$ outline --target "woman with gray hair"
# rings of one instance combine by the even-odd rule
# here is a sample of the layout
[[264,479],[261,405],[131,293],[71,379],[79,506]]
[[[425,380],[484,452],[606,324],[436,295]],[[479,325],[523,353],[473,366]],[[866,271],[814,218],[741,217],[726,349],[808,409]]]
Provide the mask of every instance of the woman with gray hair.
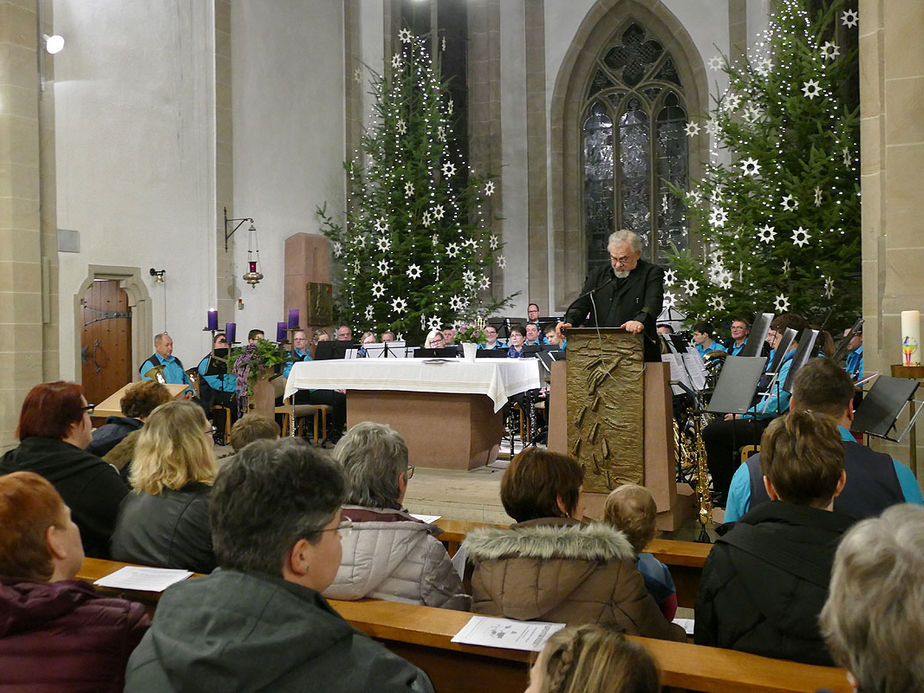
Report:
[[924,690],[924,617],[921,610],[924,598],[924,508],[910,504],[899,504],[886,509],[880,517],[863,520],[852,528],[841,541],[836,552],[829,594],[820,617],[822,633],[835,662],[848,670],[848,679],[855,690],[872,693],[900,693]]
[[444,547],[436,538],[438,528],[412,517],[401,507],[407,485],[415,470],[408,462],[408,450],[403,438],[390,426],[372,422],[362,422],[350,429],[333,450],[333,457],[343,466],[350,490],[341,516],[353,522],[353,531],[343,539],[343,557],[334,582],[322,593],[328,598],[351,600],[370,598],[398,601],[469,611],[470,601]]

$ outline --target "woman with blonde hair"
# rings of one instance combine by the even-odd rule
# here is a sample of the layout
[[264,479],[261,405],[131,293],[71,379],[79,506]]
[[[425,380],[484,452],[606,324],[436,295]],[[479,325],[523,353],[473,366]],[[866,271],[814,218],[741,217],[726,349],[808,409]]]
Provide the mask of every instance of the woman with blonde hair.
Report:
[[139,435],[130,478],[133,490],[122,503],[112,541],[112,557],[117,560],[168,568],[180,568],[208,574],[215,566],[208,516],[209,494],[217,472],[212,440],[212,428],[200,407],[190,401],[178,400],[161,405],[153,411]]
[[551,636],[530,670],[530,684],[525,693],[658,693],[660,686],[657,668],[651,656],[644,647],[625,638],[623,634],[609,628],[593,624],[564,628]]

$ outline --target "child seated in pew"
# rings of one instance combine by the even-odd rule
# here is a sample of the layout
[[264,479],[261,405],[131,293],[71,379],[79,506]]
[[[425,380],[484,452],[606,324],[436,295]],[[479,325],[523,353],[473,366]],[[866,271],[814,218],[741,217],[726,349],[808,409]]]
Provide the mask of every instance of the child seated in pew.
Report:
[[622,531],[630,542],[636,555],[635,563],[644,580],[646,590],[655,600],[667,620],[672,622],[678,606],[676,589],[668,567],[644,549],[655,536],[656,504],[652,495],[646,488],[635,484],[623,484],[608,495],[604,508],[604,521]]
[[620,632],[595,624],[564,628],[551,637],[535,661],[530,671],[530,684],[525,693],[658,693],[660,688],[658,671],[652,657],[643,646],[628,640]]

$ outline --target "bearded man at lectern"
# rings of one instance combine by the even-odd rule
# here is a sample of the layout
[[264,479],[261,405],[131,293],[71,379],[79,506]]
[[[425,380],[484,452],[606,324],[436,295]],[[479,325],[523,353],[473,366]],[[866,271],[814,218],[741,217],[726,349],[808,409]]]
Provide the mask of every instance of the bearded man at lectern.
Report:
[[641,259],[641,241],[638,235],[628,230],[615,231],[609,238],[608,247],[611,265],[602,267],[588,276],[581,294],[569,307],[559,328],[559,332],[574,326],[620,327],[634,334],[644,334],[644,361],[660,361],[660,349],[656,328],[656,321],[662,310],[664,273],[661,267]]

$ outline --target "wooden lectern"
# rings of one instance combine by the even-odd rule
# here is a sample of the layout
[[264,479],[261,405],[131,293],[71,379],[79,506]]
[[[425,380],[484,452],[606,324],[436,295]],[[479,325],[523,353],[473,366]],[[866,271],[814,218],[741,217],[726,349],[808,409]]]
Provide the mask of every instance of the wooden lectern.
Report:
[[551,450],[571,455],[585,466],[585,512],[588,517],[601,520],[605,495],[622,483],[642,484],[652,492],[658,509],[658,529],[672,531],[693,513],[693,493],[685,484],[678,495],[676,480],[676,454],[673,438],[672,403],[669,386],[669,365],[643,361],[642,335],[634,335],[618,328],[570,328],[567,333],[567,360],[552,364],[551,396],[548,446]]

